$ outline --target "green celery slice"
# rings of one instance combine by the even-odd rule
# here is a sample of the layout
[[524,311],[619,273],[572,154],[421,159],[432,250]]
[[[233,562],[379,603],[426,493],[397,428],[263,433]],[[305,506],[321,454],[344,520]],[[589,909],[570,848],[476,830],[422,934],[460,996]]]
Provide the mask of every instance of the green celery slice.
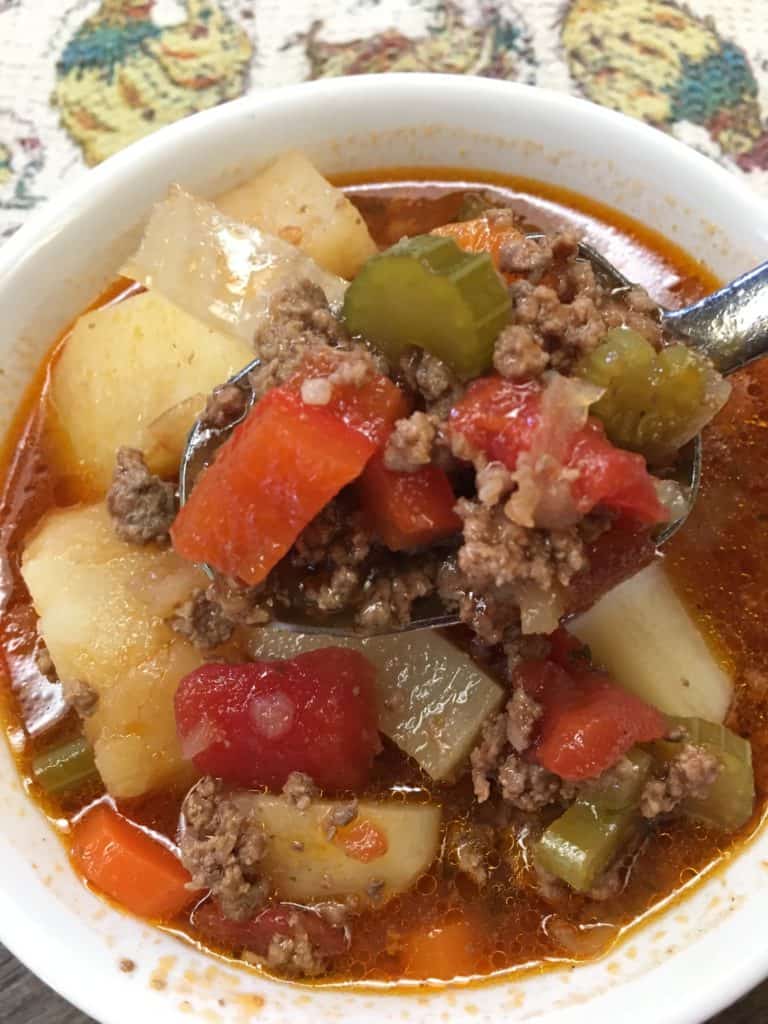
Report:
[[652,462],[666,459],[697,434],[724,404],[731,389],[706,358],[682,344],[673,344],[657,353],[651,344],[635,330],[622,327],[610,330],[596,348],[581,359],[576,368],[577,375],[605,389],[604,395],[590,410],[601,419],[611,440],[620,447],[641,452]]
[[367,261],[347,290],[344,302],[344,316],[349,330],[375,344],[393,364],[411,346],[422,348],[441,359],[462,377],[475,377],[491,367],[495,340],[508,319],[512,300],[488,253],[472,254],[462,251],[452,239],[427,234],[406,239]]
[[751,745],[748,741],[723,725],[698,718],[672,718],[671,723],[685,729],[686,737],[678,741],[660,740],[648,745],[655,759],[664,767],[677,755],[688,742],[704,748],[717,756],[723,767],[705,798],[689,798],[680,805],[682,813],[691,819],[725,831],[735,831],[750,819],[754,810],[755,788]]
[[633,771],[618,779],[611,774],[586,788],[574,803],[546,829],[535,848],[534,857],[538,865],[579,892],[587,892],[630,840],[641,823],[638,806],[641,792],[650,775],[652,758],[645,752],[636,747],[628,755]]
[[99,774],[95,764],[93,749],[84,737],[57,746],[36,756],[32,763],[32,772],[35,779],[45,791],[52,795],[58,795],[79,789],[89,783],[98,780]]

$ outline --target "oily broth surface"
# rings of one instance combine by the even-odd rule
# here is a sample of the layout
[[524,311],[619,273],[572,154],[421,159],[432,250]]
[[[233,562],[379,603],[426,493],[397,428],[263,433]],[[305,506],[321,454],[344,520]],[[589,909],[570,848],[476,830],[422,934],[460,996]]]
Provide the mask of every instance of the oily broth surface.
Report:
[[[516,843],[498,857],[489,886],[481,893],[465,878],[439,862],[410,892],[353,921],[351,948],[324,982],[391,982],[441,973],[410,966],[402,948],[415,923],[471,936],[445,975],[482,976],[554,960],[590,958],[606,949],[625,927],[718,859],[728,841],[698,826],[672,824],[650,838],[623,894],[599,905],[572,895],[554,910],[534,892],[527,869],[525,843]],[[760,601],[768,579],[768,372],[758,365],[737,376],[734,401],[706,434],[704,490],[689,524],[667,549],[669,566],[701,618],[733,657],[740,677],[733,722],[753,739],[761,802],[768,786],[768,726],[759,689],[768,685],[768,641],[760,619]],[[96,794],[84,794],[79,807],[46,800],[29,779],[31,757],[77,727],[62,703],[58,686],[41,673],[35,661],[35,617],[18,571],[22,542],[48,508],[78,500],[56,473],[56,440],[44,419],[49,367],[55,348],[28,390],[6,444],[0,525],[3,544],[3,612],[0,629],[3,675],[1,693],[8,735],[30,790],[54,822],[65,822]],[[457,216],[465,188],[491,188],[538,226],[575,225],[631,278],[645,285],[657,300],[673,306],[697,299],[717,285],[706,269],[656,233],[596,203],[529,181],[494,177],[467,183],[459,174],[442,169],[429,174],[407,170],[340,180],[365,216],[377,241],[386,246],[406,234],[422,233]],[[432,797],[443,805],[446,824],[466,822],[474,805],[468,779],[453,786],[433,784],[391,744],[386,744],[371,793],[403,799]],[[129,817],[173,839],[182,796],[163,792],[119,807]],[[186,918],[173,922],[173,930],[200,942]],[[100,306],[125,296],[125,281],[99,300]],[[745,453],[738,463],[728,458],[728,450]]]

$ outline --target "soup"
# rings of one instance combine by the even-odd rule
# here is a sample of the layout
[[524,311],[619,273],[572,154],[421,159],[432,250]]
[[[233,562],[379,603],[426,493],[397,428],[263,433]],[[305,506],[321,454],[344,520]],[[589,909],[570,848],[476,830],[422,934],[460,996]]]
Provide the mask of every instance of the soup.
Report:
[[[765,377],[760,363],[736,376],[730,400],[705,432],[703,492],[688,522],[656,559],[654,537],[686,507],[677,451],[723,406],[729,391],[713,368],[664,337],[647,296],[671,306],[691,302],[717,286],[708,270],[657,234],[596,203],[533,182],[405,171],[338,181],[349,203],[295,153],[213,206],[177,190],[156,211],[128,273],[55,347],[30,388],[8,441],[3,516],[6,600],[2,629],[8,733],[30,793],[45,809],[87,885],[124,907],[219,954],[286,977],[367,984],[479,978],[541,963],[592,958],[755,829],[764,796],[764,642],[759,617],[767,497],[763,486]],[[578,254],[575,229],[641,286],[628,295],[608,295]],[[206,442],[180,512],[176,495],[183,442],[197,419]],[[220,277],[221,255],[238,250],[275,275],[238,285],[233,262]],[[448,630],[391,634],[436,609],[463,621]],[[284,621],[345,629],[341,638],[282,631]],[[262,364],[234,385],[220,386],[254,357],[253,334]],[[660,655],[637,640],[643,628],[657,631]]]

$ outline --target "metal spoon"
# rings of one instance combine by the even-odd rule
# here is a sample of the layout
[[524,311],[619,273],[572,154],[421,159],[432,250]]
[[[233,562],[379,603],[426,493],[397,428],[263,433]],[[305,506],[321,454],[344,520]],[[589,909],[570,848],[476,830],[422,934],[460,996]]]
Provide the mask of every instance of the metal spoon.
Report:
[[[768,352],[768,266],[766,262],[736,279],[711,295],[686,308],[675,310],[659,307],[659,318],[666,331],[688,346],[706,355],[720,372],[727,376]],[[181,505],[187,500],[195,479],[236,425],[246,417],[256,399],[248,377],[261,363],[255,359],[226,383],[242,388],[247,396],[243,414],[221,429],[211,428],[200,416],[190,433],[181,463],[179,493]],[[679,474],[689,496],[685,513],[662,530],[657,537],[658,547],[667,542],[686,521],[698,494],[701,471],[701,441],[697,437],[680,456]],[[415,603],[413,619],[407,626],[386,630],[390,634],[428,628],[445,627],[459,623],[457,616],[448,613],[435,596]],[[273,626],[280,629],[337,636],[356,636],[358,632],[342,613],[321,622],[298,618],[274,620]],[[632,283],[594,248],[586,243],[579,243],[579,257],[591,262],[602,284],[615,296],[633,287]],[[215,572],[205,564],[204,569],[213,580]]]

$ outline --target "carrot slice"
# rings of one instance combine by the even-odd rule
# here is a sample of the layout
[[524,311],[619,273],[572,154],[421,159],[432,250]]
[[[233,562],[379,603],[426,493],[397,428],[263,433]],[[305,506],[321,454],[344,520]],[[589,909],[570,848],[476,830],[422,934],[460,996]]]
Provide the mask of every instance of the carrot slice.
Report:
[[368,863],[386,854],[389,847],[386,834],[381,831],[368,819],[364,819],[341,828],[335,835],[333,840],[334,844],[343,848],[346,856],[363,863]]
[[99,804],[85,814],[74,826],[70,856],[74,864],[87,881],[137,915],[154,919],[172,919],[200,896],[187,888],[191,876],[171,851],[105,804]]
[[474,973],[482,942],[482,933],[466,917],[458,920],[413,931],[405,943],[405,972],[408,977],[416,979],[434,979],[449,980]]
[[498,269],[502,247],[509,242],[520,240],[525,236],[520,229],[504,222],[483,218],[447,224],[435,229],[431,233],[439,236],[452,238],[463,250],[473,253],[488,252]]

